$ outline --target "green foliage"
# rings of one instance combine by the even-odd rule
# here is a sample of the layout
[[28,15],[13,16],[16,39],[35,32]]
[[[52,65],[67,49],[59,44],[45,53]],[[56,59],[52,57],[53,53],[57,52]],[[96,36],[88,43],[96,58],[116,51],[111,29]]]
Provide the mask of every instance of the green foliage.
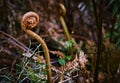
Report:
[[66,41],[65,46],[65,48],[63,48],[63,53],[64,51],[65,55],[69,55],[69,51],[72,46],[74,42],[75,41],[70,40],[68,41]]
[[70,41],[66,41],[66,44],[65,48],[66,52],[69,52],[69,50],[73,44],[73,41],[71,39]]
[[66,56],[65,55],[65,59],[58,59],[59,64],[61,65],[65,65],[66,61],[70,61],[72,57],[71,56],[69,53],[69,51],[72,46],[74,42],[71,40],[67,41],[66,40],[65,48],[63,48],[63,52],[64,52]]
[[10,83],[12,81],[12,77],[10,76],[7,75],[9,74],[3,74],[5,75],[0,75],[0,83]]
[[14,72],[11,76],[11,72],[9,75],[9,72],[7,72],[3,75],[0,75],[0,83],[23,83],[27,81],[27,83],[47,83],[47,78],[46,65],[36,61],[32,60],[31,60],[33,56],[34,56],[41,45],[37,45],[36,49],[34,50],[32,54],[28,52],[30,51],[29,50],[25,53],[22,55],[25,57],[20,58],[20,63],[17,63],[16,65],[15,74]]
[[69,61],[70,60],[71,60],[72,57],[68,55],[64,58],[67,58],[65,59]]
[[[120,49],[120,15],[118,15],[117,19],[118,19],[114,26],[114,30],[112,36],[112,43],[114,43],[116,48],[119,49]],[[109,34],[108,38],[110,36],[110,32]]]
[[[39,83],[37,82],[45,83],[46,82],[45,77],[46,73],[47,74],[45,70],[44,72],[45,66],[43,67],[44,69],[43,68],[41,73],[41,71],[38,72],[34,71],[39,69],[39,67],[35,68],[28,68],[28,73],[27,71],[28,75],[25,76],[28,76],[30,78],[31,82],[36,83],[36,82]],[[42,64],[41,66],[43,66]]]
[[112,5],[114,4],[113,11],[113,16],[115,16],[115,15],[120,13],[120,9],[119,11],[120,5],[120,0],[114,1],[116,0],[111,0],[109,4]]
[[58,61],[60,65],[65,65],[66,63],[66,61],[70,61],[71,60],[71,56],[67,55],[66,54],[65,59],[60,59],[59,57]]
[[28,80],[33,83],[46,83],[46,79],[47,81],[46,76],[47,74],[45,69],[45,65],[38,62],[29,62],[29,65],[31,66],[24,66],[26,65],[21,66],[23,65],[18,65],[19,70],[20,69],[17,74],[20,76],[17,77],[17,81],[20,83],[25,82],[23,81]]
[[59,64],[61,65],[65,65],[65,63],[66,63],[64,59],[58,59]]
[[114,1],[115,0],[111,0],[110,5],[113,5],[113,17],[117,17],[115,18],[117,19],[115,25],[114,24],[114,28],[111,35],[111,32],[107,32],[105,36],[105,38],[109,38],[109,40],[111,36],[111,42],[116,45],[114,46],[118,49],[120,49],[120,14],[119,16],[120,12],[120,9],[119,11],[120,7],[120,0]]
[[68,55],[67,56],[66,54],[65,59],[58,59],[59,64],[61,65],[65,65],[66,63],[66,61],[70,61],[72,57]]
[[[118,31],[114,31],[112,35],[112,42],[118,50],[119,48],[120,50],[120,35]],[[109,33],[108,32],[105,36],[105,38],[110,38],[111,34]]]

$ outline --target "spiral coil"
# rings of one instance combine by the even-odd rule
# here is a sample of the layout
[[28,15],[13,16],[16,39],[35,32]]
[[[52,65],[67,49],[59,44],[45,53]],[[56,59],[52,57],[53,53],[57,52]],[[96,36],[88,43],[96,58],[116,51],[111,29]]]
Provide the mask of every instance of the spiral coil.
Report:
[[66,14],[66,10],[65,6],[61,3],[59,3],[59,13],[61,16],[65,16]]
[[25,16],[22,17],[21,24],[25,27],[23,28],[30,29],[31,29],[35,27],[39,22],[39,18],[38,14],[37,14],[34,12],[29,12],[23,15]]

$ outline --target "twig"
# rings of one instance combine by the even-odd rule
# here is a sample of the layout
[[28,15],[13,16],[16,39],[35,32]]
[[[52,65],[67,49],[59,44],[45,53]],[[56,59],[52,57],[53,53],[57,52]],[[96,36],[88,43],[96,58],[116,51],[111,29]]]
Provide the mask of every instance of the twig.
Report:
[[102,4],[98,7],[100,7],[99,13],[97,13],[97,9],[96,5],[95,0],[92,0],[94,11],[95,19],[98,33],[98,37],[97,48],[97,54],[95,67],[94,76],[94,83],[98,83],[98,79],[99,67],[100,60],[101,52],[102,38],[102,12],[103,0],[101,0],[99,4]]

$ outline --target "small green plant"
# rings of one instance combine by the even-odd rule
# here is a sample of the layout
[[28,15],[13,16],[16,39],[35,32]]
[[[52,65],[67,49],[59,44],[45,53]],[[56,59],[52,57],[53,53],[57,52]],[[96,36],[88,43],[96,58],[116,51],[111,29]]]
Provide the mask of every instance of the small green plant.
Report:
[[67,42],[66,40],[65,49],[64,47],[63,52],[66,53],[64,54],[68,56],[72,54],[69,53],[71,47],[72,47],[74,42],[72,40],[68,40]]
[[70,41],[66,41],[65,48],[64,47],[63,51],[65,54],[65,58],[63,59],[59,58],[61,59],[58,59],[58,61],[60,64],[61,65],[65,65],[66,61],[70,61],[72,58],[72,57],[69,52],[71,47],[72,47],[73,43],[73,41],[71,39]]
[[65,65],[66,61],[65,63],[65,59],[58,59],[59,64],[61,65]]

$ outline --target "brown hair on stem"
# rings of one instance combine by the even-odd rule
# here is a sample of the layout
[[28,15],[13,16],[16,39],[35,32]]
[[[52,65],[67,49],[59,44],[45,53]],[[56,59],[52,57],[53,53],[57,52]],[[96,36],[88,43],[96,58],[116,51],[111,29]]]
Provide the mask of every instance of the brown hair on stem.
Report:
[[35,38],[41,45],[44,51],[45,58],[46,62],[46,66],[47,74],[48,83],[52,83],[52,78],[51,67],[50,60],[49,51],[47,46],[43,39],[38,35],[34,32],[29,29],[31,29],[35,27],[39,22],[39,18],[38,14],[37,14],[34,12],[27,12],[27,13],[23,15],[21,22],[22,29],[30,36],[33,38]]

